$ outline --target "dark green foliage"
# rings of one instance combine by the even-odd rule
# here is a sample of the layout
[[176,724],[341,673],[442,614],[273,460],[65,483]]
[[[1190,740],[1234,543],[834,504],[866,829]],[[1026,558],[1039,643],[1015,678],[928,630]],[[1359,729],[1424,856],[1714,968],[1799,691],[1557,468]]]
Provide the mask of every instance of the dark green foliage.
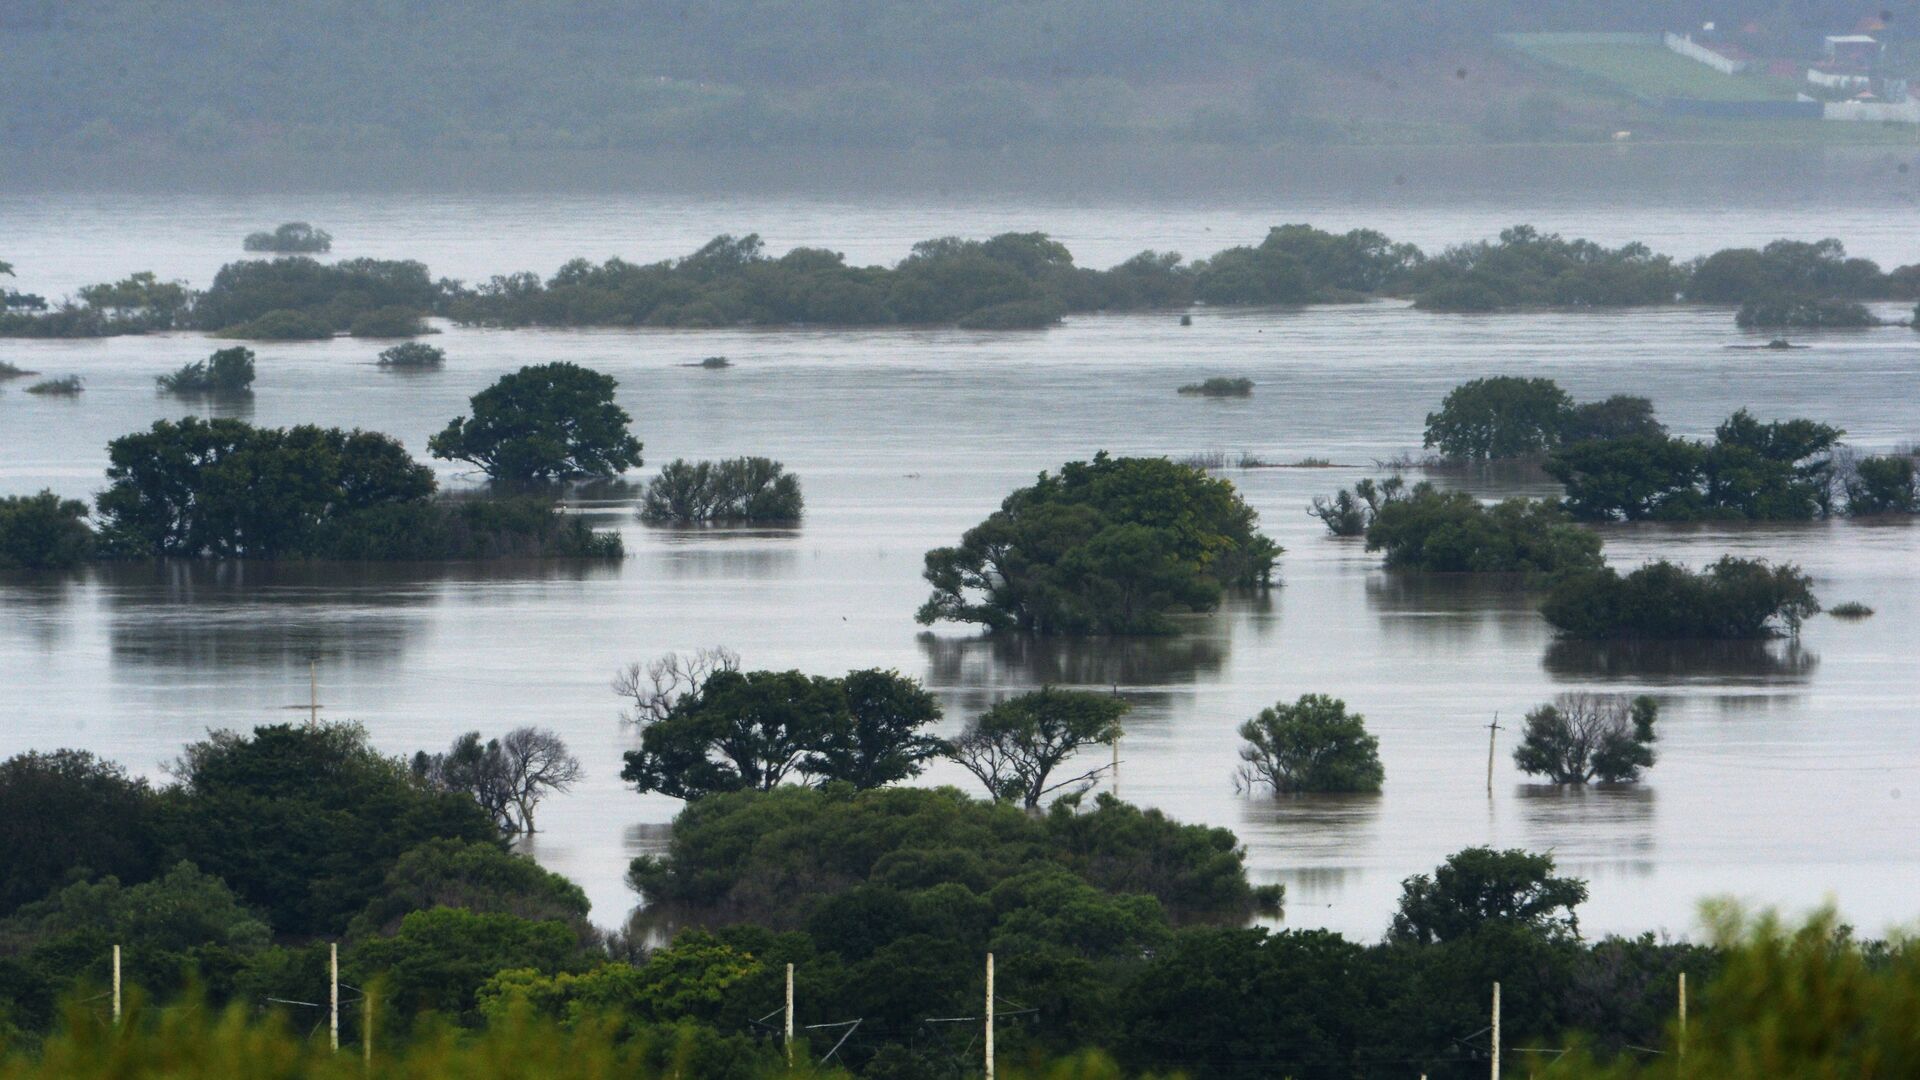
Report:
[[1384,291],[1422,263],[1423,257],[1411,244],[1396,244],[1373,230],[1353,230],[1341,236],[1301,224],[1274,227],[1259,246],[1226,249],[1194,267],[1194,297],[1213,305],[1302,304],[1338,300]]
[[1393,475],[1377,483],[1370,478],[1362,479],[1351,490],[1343,489],[1330,498],[1315,496],[1308,512],[1322,521],[1334,536],[1349,537],[1363,535],[1375,520],[1383,505],[1404,497],[1405,483],[1399,475]]
[[472,416],[456,418],[428,442],[434,457],[471,461],[495,478],[519,481],[556,480],[587,476],[611,476],[641,464],[641,443],[630,434],[631,416],[614,402],[615,381],[612,377],[566,361],[527,366],[503,377],[471,398]]
[[1654,255],[1643,243],[1630,243],[1613,250],[1586,240],[1566,240],[1556,234],[1541,234],[1531,226],[1521,225],[1504,230],[1496,241],[1457,246],[1423,262],[1409,278],[1417,307],[1438,311],[1474,312],[1539,306],[1600,307],[1642,306],[1674,303],[1686,285],[1687,273],[1667,256]]
[[1573,400],[1550,379],[1500,376],[1471,380],[1451,390],[1443,400],[1440,410],[1427,416],[1423,445],[1454,459],[1479,461],[1526,457],[1544,453],[1557,444],[1574,408]]
[[1920,513],[1920,471],[1913,456],[1870,456],[1854,461],[1850,475],[1845,480],[1848,513],[1855,515],[1902,513]]
[[1120,735],[1119,719],[1130,706],[1115,695],[1043,687],[999,702],[983,714],[971,720],[949,749],[949,755],[978,779],[994,800],[1016,801],[1029,810],[1036,809],[1048,795],[1079,784],[1083,789],[1106,770],[1104,765],[1061,778],[1055,772],[1084,747],[1112,744]]
[[1830,454],[1844,431],[1805,419],[1761,423],[1742,409],[1718,427],[1711,445],[1653,434],[1573,443],[1554,452],[1544,465],[1547,472],[1565,485],[1567,510],[1583,520],[1693,520],[1697,519],[1808,520],[1830,511],[1833,466]]
[[1554,857],[1515,849],[1500,851],[1485,847],[1472,847],[1453,854],[1432,875],[1420,874],[1404,880],[1400,904],[1389,931],[1390,940],[1423,944],[1443,943],[1466,937],[1497,924],[1552,938],[1577,936],[1578,922],[1573,909],[1586,900],[1589,893],[1583,880],[1553,876]]
[[1722,249],[1696,262],[1687,289],[1688,299],[1708,303],[1735,304],[1781,296],[1859,299],[1872,299],[1891,295],[1891,285],[1875,263],[1865,259],[1847,258],[1841,241],[1831,238],[1813,242],[1778,240],[1760,249],[1742,248]]
[[0,383],[14,379],[33,376],[39,372],[23,369],[9,362],[0,361]]
[[0,570],[25,569],[34,570],[71,568],[86,560],[92,553],[95,541],[94,531],[87,521],[87,507],[77,500],[62,499],[49,489],[36,495],[0,497]]
[[763,457],[744,457],[712,462],[693,463],[675,458],[646,487],[638,513],[642,520],[658,524],[737,523],[791,523],[799,520],[804,506],[797,477],[786,473],[782,464]]
[[97,498],[103,540],[113,552],[129,555],[209,557],[280,557],[310,553],[318,530],[345,515],[424,501],[435,486],[430,470],[414,462],[398,442],[379,434],[304,426],[288,429],[255,428],[240,420],[187,418],[180,421],[157,420],[149,431],[121,437],[109,443],[108,489]]
[[330,233],[304,222],[287,222],[270,231],[260,231],[248,234],[242,243],[245,251],[284,254],[323,253],[331,250],[332,238]]
[[622,777],[642,791],[658,791],[677,798],[694,799],[720,792],[773,789],[791,775],[867,788],[913,778],[944,745],[922,731],[941,717],[938,702],[915,681],[888,670],[855,671],[842,678],[811,677],[798,672],[741,672],[727,668],[711,672],[697,690],[675,701],[663,717],[643,726],[641,749],[626,752]]
[[1777,636],[1782,630],[1796,634],[1803,619],[1821,609],[1811,590],[1811,579],[1791,564],[1772,566],[1763,561],[1726,556],[1699,573],[1661,560],[1623,575],[1609,568],[1568,576],[1555,584],[1541,610],[1548,621],[1567,637],[1588,639],[1755,639]]
[[336,516],[318,524],[299,553],[304,557],[357,561],[407,561],[553,558],[620,559],[625,551],[619,532],[593,530],[582,517],[567,512],[551,498],[531,494],[507,496],[444,496],[432,499],[379,505]]
[[1254,384],[1251,379],[1215,376],[1198,383],[1186,384],[1179,387],[1177,392],[1183,395],[1195,395],[1211,397],[1246,397],[1252,394]]
[[26,393],[43,396],[64,397],[76,396],[84,390],[84,382],[79,375],[68,375],[63,377],[48,379],[31,385],[26,388]]
[[382,350],[378,355],[378,362],[381,367],[407,369],[443,367],[446,353],[439,347],[417,342],[405,342]]
[[978,309],[961,316],[955,324],[962,329],[977,330],[1002,330],[1041,329],[1059,323],[1066,310],[1059,301],[1050,298],[1044,299],[1010,301]]
[[429,331],[419,311],[404,306],[386,306],[357,314],[353,317],[349,327],[350,334],[355,337],[378,338],[398,338],[418,336]]
[[143,271],[116,282],[83,286],[78,294],[88,309],[103,313],[115,324],[147,330],[171,329],[182,324],[195,299],[183,281],[161,282],[153,271]]
[[1665,435],[1667,429],[1655,417],[1653,404],[1649,398],[1627,395],[1614,395],[1604,400],[1577,404],[1566,418],[1560,434],[1561,443],[1574,443],[1590,440],[1613,440],[1637,437],[1655,437]]
[[1445,572],[1515,572],[1553,574],[1595,569],[1601,564],[1599,535],[1574,523],[1552,502],[1515,497],[1487,507],[1465,491],[1441,491],[1422,481],[1405,497],[1383,502],[1366,531],[1368,550],[1384,550],[1386,564],[1393,568]]
[[355,724],[265,725],[246,735],[224,730],[188,747],[173,770],[180,786],[167,792],[167,831],[172,849],[189,854],[201,868],[223,879],[248,904],[264,912],[277,932],[296,935],[338,933],[382,893],[385,881],[403,854],[429,839],[484,841],[497,836],[492,822],[470,798],[434,790],[413,776],[402,761],[381,755],[368,745],[365,731]]
[[241,394],[250,392],[255,375],[255,356],[251,349],[237,346],[214,351],[207,360],[188,363],[174,373],[158,377],[156,382],[163,391],[183,395]]
[[1844,619],[1860,619],[1869,617],[1874,614],[1874,609],[1864,603],[1856,601],[1848,601],[1834,605],[1826,611],[1831,616]]
[[1270,931],[1265,929],[1196,928],[1177,934],[1129,978],[1122,1008],[1129,1019],[1115,1045],[1123,1060],[1146,1064],[1177,1063],[1204,1076],[1246,1080],[1291,1076],[1364,1076],[1380,1007],[1366,948],[1325,930]]
[[274,315],[273,322],[291,328],[297,325],[277,312],[293,312],[303,317],[299,326],[324,328],[329,332],[348,329],[357,315],[396,306],[416,311],[432,310],[440,297],[440,287],[431,280],[423,263],[360,258],[325,264],[307,257],[286,257],[270,260],[247,260],[224,265],[207,290],[196,299],[193,323],[203,329],[239,336],[266,336],[258,333],[241,333],[240,325],[267,322],[263,317]]
[[1637,781],[1641,770],[1652,766],[1656,758],[1651,746],[1658,707],[1653,698],[1643,695],[1629,701],[1624,695],[1562,694],[1554,703],[1541,706],[1527,713],[1521,744],[1512,755],[1517,766],[1526,773],[1546,776],[1555,784],[1583,784],[1595,779],[1608,783]]
[[1862,328],[1880,325],[1880,320],[1863,305],[1853,301],[1786,295],[1772,295],[1744,301],[1735,315],[1735,324],[1743,329],[1810,328]]
[[217,331],[216,336],[246,340],[280,341],[325,340],[334,337],[334,328],[322,318],[304,312],[285,309],[275,309],[249,320],[229,325]]
[[360,941],[342,962],[350,979],[365,986],[377,975],[383,984],[383,1010],[391,1019],[383,1026],[389,1031],[428,1011],[470,1023],[479,1020],[475,1002],[480,988],[499,971],[527,969],[546,975],[585,969],[586,961],[574,930],[565,921],[527,919],[504,913],[484,913],[458,908],[443,907],[407,913],[393,935]]
[[964,535],[960,545],[928,552],[924,574],[935,590],[916,616],[923,624],[943,620],[980,623],[991,630],[1020,630],[1044,633],[1167,633],[1174,612],[1212,610],[1227,587],[1265,585],[1281,549],[1256,529],[1257,517],[1228,482],[1162,458],[1112,458],[1101,452],[1090,462],[1071,463],[1008,496],[999,510]]
[[0,762],[0,862],[7,870],[0,878],[0,916],[41,897],[74,877],[110,875],[128,882],[143,881],[159,868],[156,797],[146,781],[130,777],[121,767],[79,750],[56,750],[47,753],[28,752]]
[[1239,779],[1249,790],[1266,783],[1275,795],[1316,792],[1379,792],[1385,774],[1378,756],[1378,740],[1367,732],[1363,716],[1347,713],[1344,702],[1324,695],[1304,694],[1294,704],[1278,703],[1240,725],[1242,767]]
[[356,916],[347,933],[354,938],[393,933],[406,913],[440,907],[457,908],[483,913],[505,914],[531,920],[565,920],[582,925],[591,907],[584,892],[573,881],[545,869],[530,858],[505,851],[496,841],[432,839],[406,852],[394,862],[366,909]]
[[[1252,914],[1258,902],[1245,877],[1244,853],[1228,830],[1172,823],[1157,811],[1145,811],[1103,796],[1089,809],[1061,800],[1046,815],[1031,815],[1015,805],[975,801],[952,789],[889,787],[862,791],[836,786],[820,789],[786,786],[765,793],[731,792],[690,803],[675,820],[667,855],[636,858],[629,877],[648,900],[703,923],[752,922],[778,929],[802,926],[826,900],[857,886],[924,895],[929,903],[942,896],[982,895],[1018,875],[1060,871],[1107,891],[1144,891],[1184,918],[1235,923]],[[972,901],[949,908],[955,915],[972,906]]]

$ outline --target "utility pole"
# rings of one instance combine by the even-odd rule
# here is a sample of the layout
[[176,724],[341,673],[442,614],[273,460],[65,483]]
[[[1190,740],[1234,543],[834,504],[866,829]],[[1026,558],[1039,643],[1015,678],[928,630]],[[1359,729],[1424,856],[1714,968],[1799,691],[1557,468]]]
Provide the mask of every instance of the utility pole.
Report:
[[785,1022],[784,1043],[788,1069],[791,1069],[793,1064],[794,1012],[795,993],[794,988],[794,964],[788,963],[785,970]]
[[1678,1056],[1684,1058],[1686,1047],[1688,1018],[1686,973],[1682,971],[1678,975]]
[[112,948],[112,1012],[114,1024],[118,1025],[122,1016],[122,980],[121,945],[115,944]]
[[1493,986],[1491,1034],[1492,1053],[1491,1058],[1491,1080],[1500,1080],[1501,1044],[1501,984],[1496,981]]
[[305,710],[309,712],[308,727],[313,728],[318,726],[318,713],[324,707],[318,702],[317,687],[317,657],[310,654],[309,663],[309,673],[310,689],[309,702],[305,705],[289,705],[284,708]]
[[1498,723],[1498,715],[1496,711],[1492,721],[1488,726],[1489,734],[1489,752],[1487,772],[1487,794],[1490,800],[1493,795],[1493,780],[1495,753],[1495,739],[1497,731],[1501,729]]
[[330,1047],[336,1053],[339,1048],[339,964],[337,943],[330,943],[330,986],[329,1009]]
[[994,1015],[995,982],[994,973],[994,955],[989,951],[986,960],[985,1027],[985,1080],[995,1080]]

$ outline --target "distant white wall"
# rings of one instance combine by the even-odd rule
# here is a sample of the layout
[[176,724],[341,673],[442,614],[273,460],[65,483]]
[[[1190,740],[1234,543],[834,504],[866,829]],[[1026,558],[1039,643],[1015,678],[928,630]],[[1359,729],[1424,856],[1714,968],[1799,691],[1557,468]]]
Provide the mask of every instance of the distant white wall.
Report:
[[1732,59],[1695,42],[1688,36],[1667,32],[1664,36],[1664,42],[1670,50],[1727,74],[1737,74],[1745,70],[1750,64],[1746,61]]
[[1823,108],[1823,119],[1840,121],[1885,122],[1920,124],[1920,101],[1910,100],[1898,103],[1845,101],[1826,103]]
[[1862,75],[1836,74],[1809,69],[1807,73],[1808,82],[1828,88],[1845,89],[1866,88],[1872,83],[1869,77]]

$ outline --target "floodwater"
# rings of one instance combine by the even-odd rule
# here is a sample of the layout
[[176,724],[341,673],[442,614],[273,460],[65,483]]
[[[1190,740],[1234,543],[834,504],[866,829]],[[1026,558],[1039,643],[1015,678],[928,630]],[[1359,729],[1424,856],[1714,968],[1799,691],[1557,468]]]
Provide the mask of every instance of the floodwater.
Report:
[[[1377,936],[1405,878],[1474,843],[1548,850],[1593,885],[1586,930],[1696,932],[1698,900],[1724,894],[1798,910],[1832,898],[1858,927],[1875,932],[1920,915],[1920,663],[1920,522],[1609,529],[1606,550],[1617,566],[1663,556],[1700,565],[1730,551],[1802,563],[1824,601],[1863,600],[1879,613],[1861,622],[1813,618],[1799,640],[1741,649],[1595,649],[1560,646],[1513,582],[1389,576],[1356,542],[1332,540],[1304,511],[1311,497],[1373,474],[1372,461],[1417,446],[1424,415],[1458,381],[1495,373],[1550,375],[1581,400],[1621,392],[1650,395],[1674,431],[1702,435],[1735,408],[1831,421],[1869,452],[1920,438],[1920,335],[1903,328],[1810,336],[1801,352],[1744,352],[1725,309],[1441,318],[1378,303],[1291,311],[1200,312],[1187,329],[1166,313],[1077,317],[1051,331],[1003,334],[940,330],[487,331],[446,328],[444,372],[398,375],[373,366],[377,344],[349,341],[261,346],[255,398],[227,411],[266,425],[312,422],[389,431],[423,457],[425,439],[498,375],[531,361],[572,360],[616,374],[653,468],[676,457],[773,456],[801,476],[808,514],[795,530],[678,532],[639,526],[628,490],[583,497],[584,512],[625,534],[629,557],[615,565],[109,566],[58,579],[0,579],[0,751],[82,746],[150,775],[205,730],[304,717],[311,658],[323,717],[361,721],[384,750],[439,749],[464,730],[556,727],[586,764],[587,781],[542,808],[534,855],[587,887],[599,922],[615,923],[635,900],[621,880],[632,855],[659,847],[677,803],[623,789],[619,754],[634,744],[607,682],[628,661],[724,643],[752,666],[834,673],[878,664],[922,678],[947,704],[947,731],[1000,696],[1047,682],[1116,689],[1133,703],[1121,752],[1121,795],[1239,833],[1257,879],[1287,884],[1286,923]],[[18,268],[16,287],[52,294],[147,267],[203,285],[248,229],[308,215],[342,238],[336,255],[415,256],[451,277],[553,267],[573,254],[651,259],[686,252],[716,232],[762,230],[775,250],[805,242],[887,262],[927,235],[1046,228],[1095,266],[1148,246],[1202,255],[1285,221],[1374,226],[1429,246],[1476,239],[1517,220],[1613,243],[1638,238],[1680,256],[1781,236],[1842,236],[1853,251],[1893,264],[1920,261],[1909,214],[1881,209],[1575,206],[1183,206],[650,200],[636,197],[494,200],[0,198],[0,252]],[[1037,471],[1100,451],[1180,455],[1216,449],[1286,463],[1319,456],[1335,466],[1229,471],[1286,552],[1270,594],[1236,599],[1171,640],[999,641],[914,624],[923,551],[951,541]],[[94,342],[0,341],[0,360],[87,382],[77,399],[47,399],[0,387],[0,495],[55,489],[79,498],[101,488],[106,440],[188,408],[154,393],[153,377],[213,348],[203,336],[181,334]],[[1236,725],[1263,706],[1310,691],[1341,696],[1378,735],[1388,781],[1378,798],[1247,799],[1234,793]],[[1662,703],[1658,765],[1633,789],[1562,791],[1527,783],[1509,760],[1518,718],[1559,692],[1590,689],[1655,695]],[[1174,387],[1212,374],[1253,378],[1250,400],[1179,398]],[[1443,477],[1485,496],[1551,493],[1538,479]],[[470,472],[434,462],[446,485],[473,483]],[[1488,791],[1488,722],[1501,722]],[[733,359],[724,371],[687,366],[710,354]],[[944,767],[925,782],[968,781]]]

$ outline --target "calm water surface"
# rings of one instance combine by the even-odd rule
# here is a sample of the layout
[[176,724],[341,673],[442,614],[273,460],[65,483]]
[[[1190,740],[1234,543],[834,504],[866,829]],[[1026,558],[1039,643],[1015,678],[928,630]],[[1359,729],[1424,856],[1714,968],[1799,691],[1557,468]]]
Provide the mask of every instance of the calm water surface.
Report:
[[[583,512],[625,534],[630,557],[618,565],[105,567],[66,580],[0,580],[0,752],[79,745],[151,774],[204,730],[299,717],[314,656],[326,716],[359,720],[391,752],[443,746],[463,730],[557,727],[588,766],[587,782],[543,808],[535,855],[588,888],[598,920],[614,923],[635,900],[621,882],[629,858],[659,845],[677,803],[624,790],[616,774],[634,735],[620,727],[607,680],[626,661],[718,643],[754,665],[831,673],[880,664],[923,678],[946,701],[949,729],[1002,695],[1048,682],[1117,688],[1132,701],[1119,784],[1125,797],[1237,831],[1259,878],[1288,885],[1287,923],[1377,935],[1405,877],[1478,842],[1550,850],[1594,889],[1582,922],[1592,931],[1693,930],[1698,899],[1724,893],[1797,909],[1833,897],[1856,924],[1876,930],[1920,915],[1920,663],[1920,530],[1911,523],[1612,529],[1606,542],[1617,566],[1663,555],[1701,564],[1729,551],[1803,563],[1825,601],[1864,600],[1879,614],[1859,623],[1814,618],[1799,641],[1741,650],[1597,650],[1557,646],[1526,593],[1509,583],[1388,576],[1358,544],[1333,540],[1303,511],[1310,498],[1372,473],[1371,461],[1417,445],[1424,415],[1454,383],[1495,372],[1551,375],[1578,397],[1646,393],[1677,433],[1704,434],[1734,408],[1834,421],[1867,451],[1920,438],[1920,336],[1902,328],[1811,338],[1807,351],[1741,352],[1726,310],[1440,318],[1381,303],[1294,311],[1201,313],[1189,329],[1160,314],[1079,317],[1052,331],[446,331],[444,372],[400,376],[372,365],[377,345],[355,341],[262,346],[255,400],[229,411],[262,424],[317,422],[390,431],[414,449],[496,376],[528,362],[569,359],[614,373],[654,466],[678,456],[772,455],[802,477],[809,513],[794,531],[663,532],[635,523],[630,490],[584,498]],[[1319,206],[851,205],[795,201],[305,199],[0,199],[0,252],[20,269],[19,287],[51,294],[144,267],[204,284],[249,228],[307,215],[343,237],[339,255],[417,256],[450,277],[552,267],[573,254],[651,259],[685,252],[718,231],[761,230],[775,250],[805,242],[888,262],[925,236],[1045,227],[1093,266],[1151,247],[1204,254],[1287,220],[1376,227],[1429,246],[1474,239],[1517,220],[1611,242],[1640,238],[1682,256],[1778,236],[1840,235],[1855,252],[1893,263],[1920,261],[1910,216],[1867,209]],[[914,625],[922,552],[953,540],[1035,472],[1104,448],[1119,453],[1253,452],[1272,462],[1323,456],[1339,467],[1230,472],[1287,552],[1271,595],[1235,600],[1176,640],[999,643]],[[100,488],[107,439],[187,409],[154,393],[153,376],[210,351],[207,338],[183,334],[99,342],[0,342],[0,360],[88,380],[77,400],[42,399],[0,388],[0,494],[53,489],[81,498]],[[1488,795],[1486,725],[1577,688],[1654,694],[1663,702],[1659,765],[1637,789],[1564,792],[1527,783],[1511,766],[1512,730],[1503,731]],[[1377,799],[1246,800],[1233,792],[1237,724],[1264,705],[1311,691],[1342,696],[1379,736],[1388,781]],[[1175,386],[1211,374],[1254,378],[1250,400],[1178,398]],[[1539,481],[1448,478],[1483,496],[1549,493]],[[436,461],[444,484],[472,484],[472,474]],[[735,362],[722,372],[685,366],[714,353]]]

